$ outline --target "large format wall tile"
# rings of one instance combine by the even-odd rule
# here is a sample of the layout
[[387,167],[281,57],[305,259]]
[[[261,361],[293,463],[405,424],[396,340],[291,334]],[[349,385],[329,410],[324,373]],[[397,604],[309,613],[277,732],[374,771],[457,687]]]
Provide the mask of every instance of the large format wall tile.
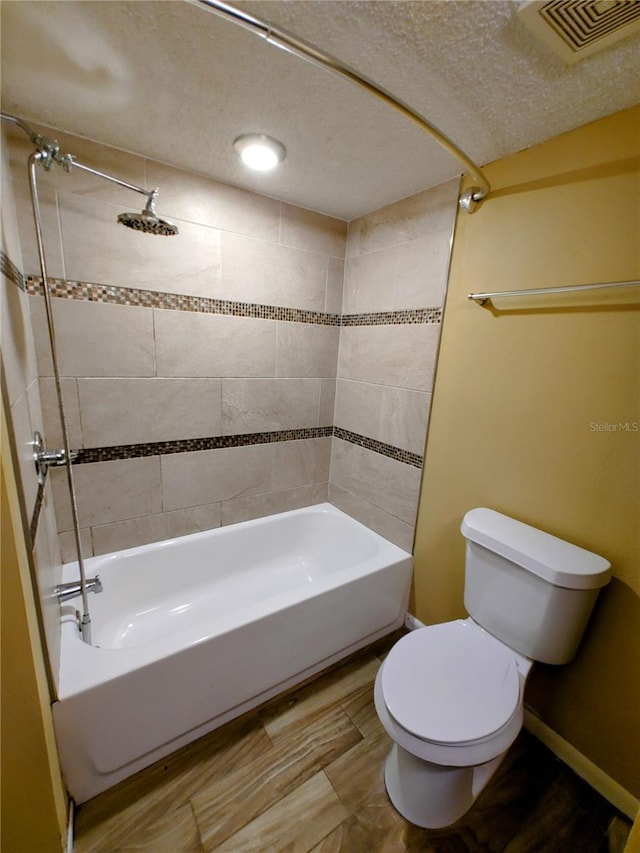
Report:
[[290,441],[273,444],[273,475],[272,486],[274,490],[281,490],[311,484],[328,482],[331,456],[331,438]]
[[78,380],[79,403],[85,445],[90,447],[152,442],[221,435],[221,379],[152,377],[154,378],[82,378]]
[[147,161],[147,184],[149,188],[160,187],[157,207],[159,215],[205,225],[224,231],[229,231],[277,243],[279,237],[280,215],[280,201],[225,184],[197,174],[184,171],[153,161]]
[[329,486],[328,499],[332,504],[406,551],[411,552],[413,546],[414,526],[405,522],[371,503],[360,495],[356,495],[344,489],[332,482]]
[[[40,176],[44,170],[38,170],[38,192],[41,217],[41,231],[45,253],[47,273],[48,277],[64,277],[65,271],[61,244],[57,197],[53,190],[45,186],[40,186]],[[14,182],[13,186],[18,223],[20,229],[22,253],[22,272],[26,275],[40,275],[41,271],[29,184],[23,180]]]
[[328,262],[327,277],[327,288],[325,306],[325,311],[330,314],[334,314],[338,315],[342,313],[343,295],[345,267],[345,262],[341,259],[330,257]]
[[221,503],[210,504],[103,525],[94,526],[91,531],[94,555],[99,555],[132,547],[168,539],[219,527],[221,522]]
[[318,311],[324,311],[326,294],[328,260],[326,255],[292,248],[223,231],[221,235],[222,257],[222,274],[221,283],[215,295],[220,298],[229,300],[274,305]]
[[277,353],[277,375],[281,377],[317,377],[332,378],[336,376],[336,367],[340,337],[339,327],[288,322],[278,322]]
[[232,498],[257,494],[271,490],[273,445],[265,444],[252,446],[173,454],[161,457],[162,469],[163,503],[164,511],[227,500]]
[[11,406],[24,392],[26,388],[39,375],[31,323],[29,297],[11,281],[2,274],[0,288],[0,338],[2,342],[2,360],[7,388],[8,399]]
[[[25,389],[24,393],[18,398],[11,408],[11,420],[14,436],[18,468],[17,474],[21,483],[24,502],[24,507],[28,520],[31,519],[38,493],[38,484],[34,460],[33,435],[35,429],[41,429],[42,420],[38,413],[33,411],[33,395],[29,395],[29,389]],[[37,380],[33,383],[33,387],[37,386]]]
[[379,440],[380,424],[384,386],[378,384],[347,380],[339,378],[336,383],[336,397],[334,421],[335,425],[352,432]]
[[[56,335],[58,360],[61,376],[152,376],[156,373],[152,311],[144,308],[111,304],[99,304],[68,299],[52,299]],[[39,372],[41,376],[53,376],[44,299],[33,296],[30,300]]]
[[[101,462],[74,466],[73,470],[80,526],[84,527],[155,514],[162,511],[160,468],[159,457],[142,458]],[[50,472],[53,486],[58,530],[63,531],[72,529],[71,513],[65,472],[61,468]]]
[[299,378],[277,379],[261,378],[263,379],[222,379],[222,434],[227,435],[319,426],[319,412],[321,380]]
[[215,296],[220,277],[220,235],[217,230],[189,222],[177,222],[180,232],[178,237],[158,236],[127,228],[117,222],[118,213],[124,212],[121,207],[69,194],[59,194],[59,203],[63,250],[66,275],[69,279],[141,288],[153,291],[161,291],[207,297]]
[[[51,449],[63,447],[63,440],[60,413],[57,393],[53,377],[40,377],[39,386],[43,419],[45,444]],[[73,378],[61,378],[61,384],[62,398],[68,438],[70,447],[76,449],[84,447],[78,397],[77,380]]]
[[276,342],[276,329],[277,321],[163,310],[155,310],[155,335],[159,376],[194,377],[226,377],[231,376],[262,377],[275,375]]
[[[77,548],[75,538],[75,534],[73,530],[60,533],[58,535],[59,546],[63,563],[77,562]],[[79,528],[81,553],[84,559],[88,558],[94,555],[91,532],[91,528]]]
[[338,258],[344,258],[345,254],[347,231],[347,225],[344,221],[282,202],[281,208],[281,221],[280,242],[284,245],[317,252]]
[[335,378],[323,378],[321,381],[321,389],[319,413],[319,425],[323,427],[328,426],[332,426],[334,422],[335,399],[336,393],[336,382]]
[[451,233],[456,214],[459,181],[455,179],[434,188],[429,189],[374,211],[350,223],[347,244],[347,257],[352,257],[358,254],[369,252],[421,238],[439,232],[447,231]]
[[339,358],[338,377],[342,378],[397,386],[420,391],[431,391],[435,367],[440,328],[438,323],[417,325],[355,326],[342,329]]
[[413,525],[415,520],[421,473],[419,469],[334,437],[331,467],[331,482],[349,492],[364,499],[408,524]]
[[441,306],[443,304],[449,256],[449,244],[450,230],[428,237],[351,258],[345,264],[345,274],[343,310],[345,314]]
[[284,512],[324,502],[327,498],[327,489],[326,484],[311,484],[294,488],[251,496],[232,499],[222,503],[222,525],[227,525]]
[[376,438],[385,443],[404,449],[421,456],[424,452],[431,397],[430,393],[389,386],[383,388],[381,399],[380,426]]

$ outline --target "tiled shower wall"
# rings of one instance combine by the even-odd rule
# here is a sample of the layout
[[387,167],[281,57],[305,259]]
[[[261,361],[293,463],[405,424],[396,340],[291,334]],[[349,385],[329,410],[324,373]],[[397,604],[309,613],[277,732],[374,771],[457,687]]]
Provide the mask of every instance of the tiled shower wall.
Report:
[[[169,238],[140,234],[115,224],[119,211],[141,209],[145,199],[78,171],[39,173],[49,276],[53,279],[58,351],[72,447],[81,451],[75,470],[84,551],[97,554],[326,500],[331,501],[410,550],[458,182],[425,192],[351,223],[348,236],[346,223],[125,153],[56,133],[62,145],[82,162],[144,187],[160,186],[159,214],[177,222],[181,236]],[[27,275],[48,447],[61,445],[34,240],[23,235],[23,270]],[[21,234],[32,234],[25,163],[32,146],[15,135],[10,154]],[[56,510],[64,559],[74,559],[66,483],[53,471]]]
[[[412,547],[424,449],[457,202],[458,180],[454,180],[373,212],[349,223],[343,302],[343,325],[341,332],[334,423],[338,429],[333,445],[329,501],[409,551]],[[357,444],[341,438],[344,429],[375,440]],[[380,453],[380,442],[391,449]]]

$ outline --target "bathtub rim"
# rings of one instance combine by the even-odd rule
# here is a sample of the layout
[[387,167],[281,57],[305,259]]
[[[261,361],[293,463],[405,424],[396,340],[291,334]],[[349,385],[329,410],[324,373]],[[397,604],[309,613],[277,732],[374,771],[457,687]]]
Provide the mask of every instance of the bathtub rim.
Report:
[[[91,647],[82,642],[76,626],[74,603],[61,607],[61,661],[58,682],[58,699],[63,700],[90,690],[113,679],[127,675],[161,660],[181,653],[184,649],[210,641],[216,637],[255,621],[270,613],[279,612],[333,588],[388,569],[393,565],[412,560],[412,555],[390,542],[368,527],[329,503],[323,503],[271,515],[161,541],[162,545],[186,540],[196,541],[236,533],[267,524],[273,519],[313,514],[328,514],[347,519],[349,523],[365,531],[378,545],[373,556],[357,564],[322,577],[305,588],[296,587],[234,611],[218,620],[215,627],[207,631],[198,625],[179,633],[180,643],[172,636],[150,643],[124,649]],[[160,543],[156,542],[85,559],[86,572],[92,572],[96,563],[121,554],[133,555],[153,553]],[[77,562],[64,565],[63,580],[74,580],[77,573]]]

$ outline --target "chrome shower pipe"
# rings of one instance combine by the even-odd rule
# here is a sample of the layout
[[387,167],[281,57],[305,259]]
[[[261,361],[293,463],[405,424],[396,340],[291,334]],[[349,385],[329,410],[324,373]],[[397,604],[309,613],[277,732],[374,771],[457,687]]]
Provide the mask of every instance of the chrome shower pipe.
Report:
[[159,189],[148,190],[141,187],[124,181],[114,176],[88,166],[78,161],[76,157],[70,153],[62,154],[57,140],[47,138],[33,130],[27,122],[17,116],[1,112],[1,118],[17,125],[25,132],[37,147],[41,155],[40,163],[46,170],[50,170],[55,162],[61,165],[66,172],[77,169],[96,176],[125,188],[144,195],[147,199],[147,206],[153,208]]
[[16,116],[4,113],[1,114],[2,119],[13,123],[20,127],[30,138],[35,144],[39,145],[43,138],[42,136],[34,131],[26,121]]
[[[79,567],[79,590],[82,601],[82,612],[80,627],[82,638],[86,643],[91,644],[91,620],[88,603],[86,574],[81,548],[77,502],[72,465],[75,456],[70,449],[66,417],[64,409],[50,290],[43,242],[40,205],[37,184],[37,165],[49,171],[57,162],[67,173],[76,168],[143,195],[148,199],[144,210],[155,217],[155,202],[158,192],[158,187],[150,191],[78,162],[73,154],[61,154],[57,140],[47,138],[33,130],[27,122],[17,116],[2,112],[0,117],[20,127],[35,145],[37,150],[32,153],[28,160],[29,184],[35,225],[36,237],[50,343],[55,387],[61,424],[63,443],[64,464],[66,469],[72,516],[72,522]],[[95,591],[101,591],[101,587],[95,587]]]
[[77,503],[66,417],[64,409],[53,318],[53,312],[46,265],[42,232],[40,207],[37,186],[36,170],[38,165],[47,154],[39,150],[32,153],[28,160],[29,181],[35,226],[39,260],[41,271],[54,378],[60,418],[68,486],[72,516],[72,523],[78,559],[82,605],[82,614],[80,624],[81,635],[84,642],[91,645],[91,619],[89,611],[85,570],[81,547]]
[[74,155],[66,154],[61,157],[59,161],[65,170],[69,172],[73,168],[89,173],[118,185],[122,187],[139,193],[143,195],[147,198],[147,205],[152,207],[158,194],[158,189],[157,187],[150,191],[124,181],[113,176],[85,165],[79,162]]
[[263,38],[269,43],[331,72],[359,86],[390,106],[418,125],[446,150],[461,162],[468,173],[477,184],[466,189],[460,196],[459,203],[462,209],[469,213],[473,212],[490,192],[490,184],[483,172],[457,145],[422,115],[390,92],[343,63],[338,59],[309,43],[286,31],[270,24],[219,0],[189,0],[192,4],[204,7],[211,12],[244,28]]

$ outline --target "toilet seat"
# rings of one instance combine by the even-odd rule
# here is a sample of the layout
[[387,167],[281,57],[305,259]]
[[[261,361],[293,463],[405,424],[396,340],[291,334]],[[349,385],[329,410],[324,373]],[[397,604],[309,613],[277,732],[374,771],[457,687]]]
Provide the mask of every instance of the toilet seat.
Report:
[[411,736],[435,745],[462,747],[486,740],[512,722],[520,704],[520,683],[515,653],[470,620],[459,620],[412,631],[398,642],[387,656],[380,675],[385,706],[391,718]]

